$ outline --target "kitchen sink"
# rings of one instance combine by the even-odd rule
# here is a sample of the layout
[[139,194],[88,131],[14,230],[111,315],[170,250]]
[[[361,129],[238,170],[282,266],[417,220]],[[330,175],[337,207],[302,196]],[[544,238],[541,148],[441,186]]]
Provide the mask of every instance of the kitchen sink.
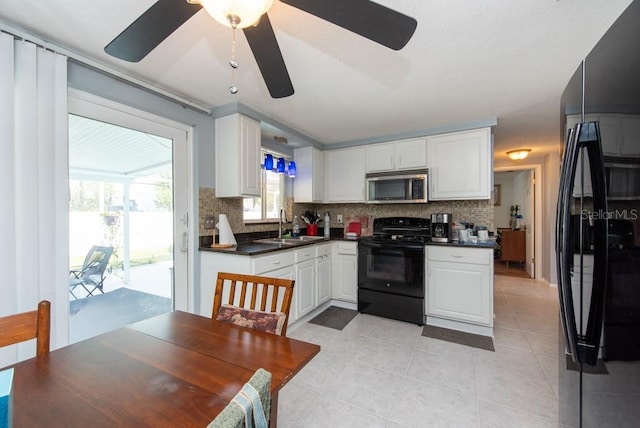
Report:
[[326,239],[322,236],[298,236],[300,237],[284,238],[284,239],[292,241],[311,241],[322,240]]
[[291,242],[293,241],[291,239],[283,238],[264,238],[266,239],[262,239],[254,240],[254,242],[259,243],[269,244],[282,245],[295,245],[296,241]]

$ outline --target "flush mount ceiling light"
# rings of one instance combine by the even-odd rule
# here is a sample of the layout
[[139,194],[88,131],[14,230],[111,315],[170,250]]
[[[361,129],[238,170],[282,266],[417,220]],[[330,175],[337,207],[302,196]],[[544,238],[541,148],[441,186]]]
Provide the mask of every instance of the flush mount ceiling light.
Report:
[[532,149],[519,149],[515,150],[509,151],[506,154],[513,160],[521,160],[526,158],[531,150]]

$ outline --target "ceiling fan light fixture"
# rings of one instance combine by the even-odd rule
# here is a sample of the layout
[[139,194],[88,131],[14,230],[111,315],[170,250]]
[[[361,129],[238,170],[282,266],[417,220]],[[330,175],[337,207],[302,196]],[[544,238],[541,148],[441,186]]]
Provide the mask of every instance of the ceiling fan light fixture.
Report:
[[513,160],[522,160],[526,158],[531,151],[531,149],[519,149],[515,150],[512,150],[505,153]]
[[235,28],[245,28],[256,23],[264,13],[266,13],[273,4],[273,0],[186,0],[190,3],[199,3],[215,20],[228,27]]

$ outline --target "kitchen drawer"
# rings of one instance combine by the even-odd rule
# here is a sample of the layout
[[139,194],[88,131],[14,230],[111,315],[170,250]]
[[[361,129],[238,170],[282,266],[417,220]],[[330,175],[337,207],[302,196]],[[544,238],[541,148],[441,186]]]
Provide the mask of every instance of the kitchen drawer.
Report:
[[450,246],[427,246],[427,259],[430,261],[439,261],[474,264],[488,265],[492,263],[493,251],[488,249],[462,248]]
[[279,251],[272,254],[256,257],[253,261],[253,272],[258,275],[276,269],[292,265],[294,264],[294,250],[288,251]]
[[348,242],[340,241],[342,242],[337,242],[337,253],[340,254],[357,255],[357,243],[353,242]]
[[332,254],[331,253],[331,244],[322,244],[316,246],[316,257],[320,257]]
[[316,250],[313,245],[309,245],[302,248],[295,250],[295,262],[298,263],[316,258]]

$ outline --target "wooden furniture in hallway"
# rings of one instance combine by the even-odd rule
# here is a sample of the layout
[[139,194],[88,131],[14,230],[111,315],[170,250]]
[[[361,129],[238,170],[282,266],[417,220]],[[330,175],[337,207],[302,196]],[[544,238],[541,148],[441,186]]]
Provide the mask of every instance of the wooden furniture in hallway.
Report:
[[515,262],[524,263],[526,259],[526,235],[524,230],[520,230],[500,229],[499,232],[501,239],[500,246],[501,244],[501,261],[507,262],[507,267],[509,262]]

